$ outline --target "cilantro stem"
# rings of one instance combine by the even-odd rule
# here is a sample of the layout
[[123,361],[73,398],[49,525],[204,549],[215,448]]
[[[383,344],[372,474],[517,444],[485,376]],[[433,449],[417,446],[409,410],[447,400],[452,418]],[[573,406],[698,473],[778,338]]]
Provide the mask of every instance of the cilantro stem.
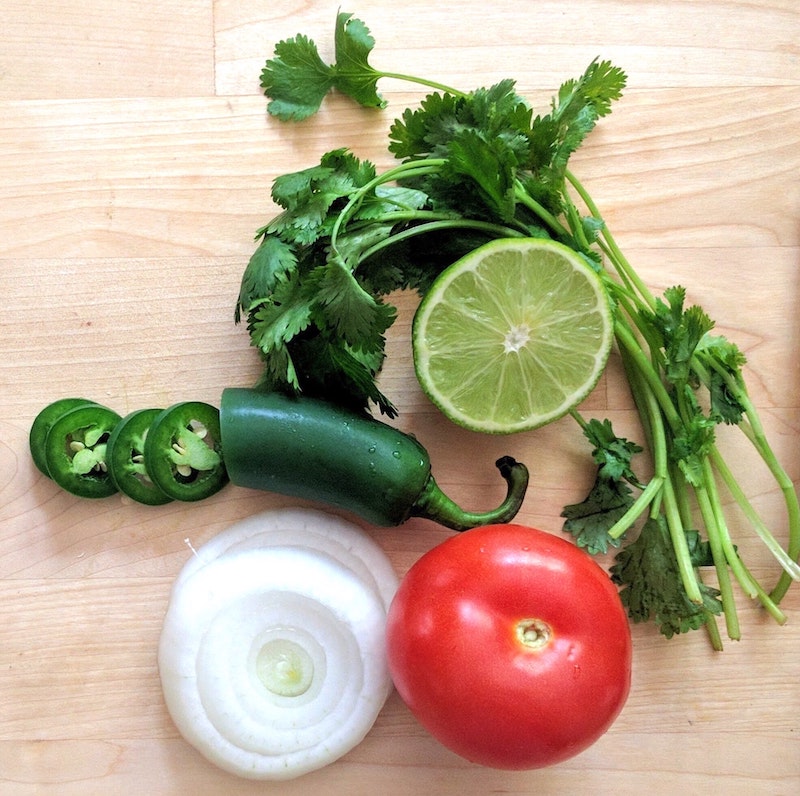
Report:
[[[634,503],[645,507],[649,503],[653,509],[653,517],[657,512],[656,500],[660,499],[674,551],[683,588],[689,600],[694,604],[702,605],[703,601],[696,573],[693,566],[686,536],[684,519],[672,477],[670,473],[666,430],[664,424],[661,405],[655,392],[650,387],[647,371],[652,369],[640,348],[636,348],[634,343],[635,353],[627,348],[623,349],[622,356],[628,378],[639,413],[648,435],[654,462],[654,474],[647,486]],[[613,526],[609,531],[609,535],[617,534],[621,530]],[[641,368],[642,357],[647,364],[646,371]]]
[[745,568],[732,542],[717,488],[710,458],[706,457],[703,460],[703,469],[704,487],[708,496],[710,506],[716,521],[715,528],[718,533],[724,555],[732,571],[743,590],[748,597],[753,598],[757,596],[758,590],[756,584]]
[[377,78],[387,78],[424,86],[438,90],[444,93],[464,98],[468,96],[468,94],[448,86],[437,81],[401,73],[380,71]]
[[337,241],[340,234],[364,198],[378,186],[404,178],[417,177],[435,173],[445,165],[446,160],[430,158],[423,161],[414,161],[402,164],[379,174],[351,194],[346,205],[337,215],[330,234],[330,246],[333,251],[337,251]]
[[606,532],[611,539],[618,539],[630,528],[651,504],[662,490],[664,485],[664,477],[654,475],[634,502],[618,520]]
[[368,229],[375,224],[389,223],[393,225],[404,222],[425,221],[461,221],[460,217],[448,213],[429,210],[400,209],[391,210],[379,215],[371,216],[367,219],[354,222],[349,228],[351,230]]
[[782,625],[786,623],[788,618],[778,605],[755,579],[753,581],[756,587],[757,592],[756,596],[761,604],[778,624]]
[[[692,367],[706,385],[710,383],[704,364],[714,367],[724,380],[728,389],[743,407],[746,418],[739,425],[766,463],[782,490],[788,509],[790,530],[788,550],[784,550],[757,515],[714,445],[700,456],[701,477],[693,490],[704,524],[717,576],[727,634],[732,640],[740,637],[739,621],[733,593],[731,574],[749,598],[757,598],[776,621],[785,623],[785,616],[777,605],[800,569],[796,562],[800,554],[800,507],[794,485],[775,457],[743,384],[712,357],[705,358],[699,353],[693,356]],[[691,602],[702,605],[699,582],[689,552],[685,529],[691,521],[689,490],[682,474],[677,469],[671,476],[662,463],[660,451],[666,451],[662,416],[673,434],[679,434],[691,418],[693,409],[686,403],[685,384],[674,384],[677,407],[661,378],[659,344],[650,339],[649,322],[635,308],[653,311],[658,303],[622,252],[588,192],[576,177],[567,170],[565,176],[594,218],[602,223],[598,245],[619,278],[621,286],[610,285],[609,290],[620,305],[614,333],[626,364],[626,371],[656,462],[656,473],[639,497],[608,531],[609,538],[619,538],[655,499],[660,496],[685,590]],[[741,560],[732,541],[716,484],[715,471],[719,475],[754,528],[784,569],[771,594],[766,593]],[[723,649],[713,613],[708,612],[706,626],[715,649]],[[621,319],[623,309],[645,340],[652,354],[645,353],[628,321]],[[543,217],[560,234],[560,228]]]
[[629,326],[618,318],[615,322],[615,336],[618,342],[624,347],[635,363],[638,369],[657,399],[663,413],[672,430],[679,431],[681,424],[681,420],[658,374],[652,365],[650,360],[639,345]]
[[672,481],[676,486],[676,497],[678,504],[678,509],[680,513],[684,527],[692,527],[694,523],[693,516],[690,493],[685,479],[682,475],[678,466],[673,463],[670,467]]
[[722,479],[724,484],[764,543],[790,577],[795,580],[800,580],[800,565],[791,558],[773,535],[748,499],[731,470],[717,448],[713,447],[710,452],[713,464]]
[[654,460],[654,474],[638,497],[621,518],[614,523],[607,533],[611,539],[618,539],[663,492],[664,484],[667,474],[667,462],[666,439],[663,423],[660,417],[659,406],[652,392],[643,387],[641,373],[635,369],[628,354],[623,354],[623,360],[640,414],[647,431]]
[[713,507],[707,491],[703,484],[695,486],[695,492],[703,521],[706,527],[708,540],[712,555],[718,583],[728,637],[733,640],[739,640],[741,636],[738,619],[738,614],[735,602],[728,564],[724,551]]
[[602,222],[602,235],[606,244],[604,248],[606,252],[620,276],[628,284],[633,285],[635,289],[651,308],[655,306],[655,299],[646,285],[641,279],[619,247],[611,231],[605,223],[599,209],[586,189],[573,173],[568,168],[565,172],[566,179],[576,191],[593,217]]
[[[742,422],[739,427],[756,447],[775,478],[783,495],[789,518],[789,542],[786,552],[791,560],[797,561],[800,554],[800,507],[798,507],[798,498],[793,483],[778,461],[770,447],[764,444],[758,433],[746,423]],[[792,580],[788,573],[784,570],[770,595],[777,603],[781,600],[790,586]],[[752,424],[752,416],[748,417]]]
[[663,482],[664,511],[684,589],[689,600],[698,605],[702,605],[703,601],[699,585],[690,554],[684,525],[681,515],[677,498],[672,480],[668,478]]
[[706,620],[705,625],[712,647],[716,651],[723,651],[723,645],[721,637],[714,614],[709,611],[706,611]]
[[408,239],[415,236],[448,229],[470,229],[487,232],[498,237],[525,237],[524,232],[488,222],[484,222],[477,220],[444,218],[442,219],[414,225],[394,234],[366,249],[359,255],[359,262],[364,261],[384,249],[392,246],[402,240]]
[[569,235],[569,230],[563,225],[559,219],[531,196],[524,187],[520,180],[516,180],[514,185],[515,197],[518,202],[532,211],[554,231],[558,235],[563,237]]
[[[737,425],[754,446],[776,481],[782,493],[788,516],[789,535],[788,546],[784,552],[776,542],[777,549],[781,549],[780,562],[784,557],[795,563],[800,559],[800,503],[792,480],[781,465],[768,441],[758,413],[748,394],[746,387],[723,368],[713,358],[708,358],[708,363],[720,374],[728,388],[744,410],[745,418]],[[779,602],[785,596],[794,576],[790,573],[794,569],[785,567],[770,595],[775,602]],[[775,551],[774,546],[767,542],[771,550]],[[756,523],[755,528],[758,533],[759,527]],[[744,509],[745,504],[738,501]]]

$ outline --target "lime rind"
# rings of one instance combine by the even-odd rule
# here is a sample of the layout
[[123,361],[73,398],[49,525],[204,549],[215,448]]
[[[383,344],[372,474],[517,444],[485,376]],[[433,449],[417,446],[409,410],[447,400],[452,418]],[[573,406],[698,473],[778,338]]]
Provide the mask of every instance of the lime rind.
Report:
[[613,340],[613,321],[610,301],[600,278],[574,251],[556,242],[542,239],[497,240],[478,248],[445,270],[423,299],[415,315],[412,331],[415,370],[422,390],[447,418],[468,429],[493,434],[506,434],[539,428],[559,418],[583,401],[595,387],[605,367]]

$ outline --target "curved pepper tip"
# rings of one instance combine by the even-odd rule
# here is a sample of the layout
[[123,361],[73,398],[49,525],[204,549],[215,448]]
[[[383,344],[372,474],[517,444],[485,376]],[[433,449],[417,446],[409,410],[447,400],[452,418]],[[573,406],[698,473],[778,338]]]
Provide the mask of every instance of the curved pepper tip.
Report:
[[456,531],[462,531],[485,525],[510,522],[516,515],[521,507],[525,497],[529,481],[529,472],[527,467],[510,456],[503,456],[494,463],[508,486],[506,497],[498,507],[486,512],[473,512],[464,510],[442,492],[431,475],[425,488],[411,510],[411,515],[430,519]]

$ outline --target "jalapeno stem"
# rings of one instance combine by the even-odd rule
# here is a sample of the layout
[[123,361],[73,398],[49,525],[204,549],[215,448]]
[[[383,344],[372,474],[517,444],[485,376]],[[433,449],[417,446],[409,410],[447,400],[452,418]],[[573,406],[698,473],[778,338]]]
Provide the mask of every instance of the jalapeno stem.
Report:
[[485,512],[472,512],[464,510],[442,491],[431,474],[422,493],[412,508],[411,515],[430,519],[454,530],[461,531],[484,525],[509,522],[519,511],[525,496],[529,480],[529,473],[527,467],[510,456],[503,456],[494,463],[508,486],[507,494],[503,502],[495,509]]

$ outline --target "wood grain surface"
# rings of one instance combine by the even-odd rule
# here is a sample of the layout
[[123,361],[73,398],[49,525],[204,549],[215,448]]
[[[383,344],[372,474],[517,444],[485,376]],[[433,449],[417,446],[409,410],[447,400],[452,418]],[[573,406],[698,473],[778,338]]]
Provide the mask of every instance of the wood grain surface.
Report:
[[[509,773],[474,766],[449,753],[424,732],[394,693],[365,742],[333,766],[280,787],[236,779],[212,767],[181,739],[164,709],[156,665],[156,644],[171,585],[191,550],[239,518],[290,500],[231,487],[202,504],[148,508],[115,498],[88,502],[66,495],[38,473],[28,456],[27,433],[35,413],[54,399],[78,393],[124,412],[189,399],[217,403],[223,386],[252,384],[259,369],[245,329],[233,323],[233,307],[255,230],[274,214],[268,193],[275,176],[313,164],[328,149],[345,146],[382,167],[390,163],[385,137],[391,120],[421,96],[394,80],[379,86],[390,105],[383,113],[359,109],[333,96],[318,117],[295,126],[268,119],[257,78],[276,41],[304,31],[330,56],[337,3],[293,0],[114,0],[5,0],[0,37],[0,479],[0,794],[21,794],[446,794],[796,794],[800,793],[800,584],[784,600],[789,622],[781,628],[739,594],[743,639],[714,654],[703,632],[665,640],[650,627],[635,626],[634,688],[613,729],[586,753],[549,770]],[[629,88],[572,164],[604,212],[622,247],[654,291],[681,283],[747,354],[749,386],[776,450],[796,485],[800,479],[800,183],[800,7],[795,0],[574,0],[570,2],[377,2],[344,6],[366,21],[377,41],[374,65],[429,76],[466,89],[513,76],[520,92],[545,108],[553,91],[597,56],[610,59],[629,73]],[[457,501],[479,508],[496,502],[503,488],[491,463],[506,452],[530,464],[533,483],[519,519],[559,533],[561,506],[580,499],[593,478],[587,448],[574,422],[565,420],[529,434],[489,439],[450,426],[424,399],[412,373],[409,326],[415,298],[398,295],[399,319],[390,332],[383,386],[402,410],[397,425],[416,434],[431,451],[436,479]],[[720,444],[744,475],[747,494],[782,539],[787,531],[779,491],[734,429],[722,429]],[[394,530],[367,529],[387,550],[399,574],[450,533],[426,521],[412,521]],[[584,408],[588,415],[611,418],[619,432],[635,437],[639,429],[618,363],[615,358]],[[771,585],[778,567],[736,514],[731,529],[753,572]]]

